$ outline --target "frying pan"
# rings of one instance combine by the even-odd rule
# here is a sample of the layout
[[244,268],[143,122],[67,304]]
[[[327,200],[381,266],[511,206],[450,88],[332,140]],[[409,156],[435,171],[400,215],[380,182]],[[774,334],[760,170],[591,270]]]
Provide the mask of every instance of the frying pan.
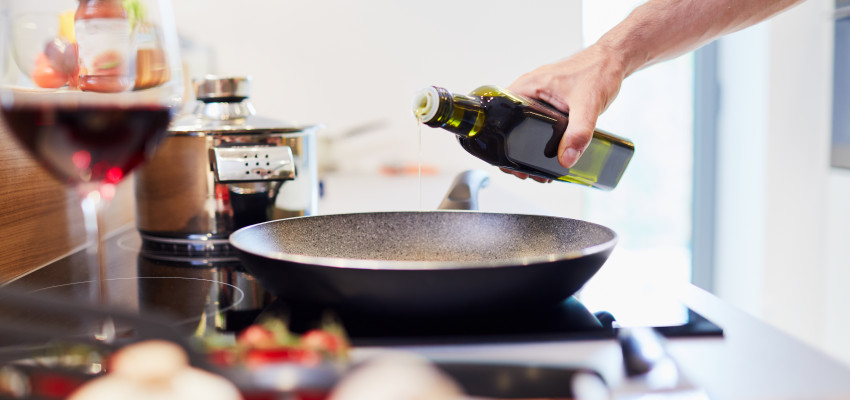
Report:
[[[497,312],[555,306],[576,292],[599,270],[616,244],[617,236],[610,228],[579,220],[548,216],[446,210],[442,211],[358,213],[299,217],[266,222],[240,229],[229,237],[244,267],[268,290],[287,303],[326,307],[338,312],[389,315],[448,315]],[[487,172],[472,170],[458,176],[442,205],[457,208],[476,204],[477,189],[487,181]]]

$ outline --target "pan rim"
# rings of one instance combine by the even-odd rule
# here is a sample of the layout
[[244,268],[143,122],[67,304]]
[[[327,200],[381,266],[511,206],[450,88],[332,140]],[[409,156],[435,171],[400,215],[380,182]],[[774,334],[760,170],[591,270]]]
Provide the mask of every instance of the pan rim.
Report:
[[[591,222],[570,218],[545,215],[488,212],[472,210],[425,210],[423,211],[389,211],[367,212],[336,213],[311,216],[301,216],[264,222],[244,227],[232,233],[229,237],[230,245],[240,252],[269,259],[314,266],[348,269],[412,271],[423,270],[453,270],[524,266],[575,259],[612,250],[618,241],[618,234],[608,227]],[[275,251],[258,251],[249,249],[239,240],[249,228],[277,223],[283,220],[324,217],[361,215],[366,214],[410,214],[412,213],[445,213],[507,215],[523,217],[546,218],[574,221],[598,227],[610,233],[611,239],[601,243],[576,251],[535,256],[512,258],[484,261],[420,261],[344,258],[312,256]]]

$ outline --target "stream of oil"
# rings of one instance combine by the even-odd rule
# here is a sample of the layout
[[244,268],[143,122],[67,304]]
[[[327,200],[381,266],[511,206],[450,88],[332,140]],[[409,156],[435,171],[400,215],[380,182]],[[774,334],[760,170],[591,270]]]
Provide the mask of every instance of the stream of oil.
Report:
[[422,124],[421,115],[417,114],[416,116],[418,128],[418,174],[419,196],[419,213],[417,213],[417,249],[418,247],[417,255],[417,259],[424,262],[423,245],[423,241],[422,220],[424,212],[423,205],[422,167]]

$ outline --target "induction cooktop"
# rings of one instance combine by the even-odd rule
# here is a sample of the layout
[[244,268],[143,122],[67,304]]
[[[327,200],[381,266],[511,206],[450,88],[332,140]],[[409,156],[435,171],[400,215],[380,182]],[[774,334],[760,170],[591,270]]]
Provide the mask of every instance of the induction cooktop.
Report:
[[[168,318],[174,325],[187,334],[203,329],[237,332],[260,318],[271,316],[284,318],[295,333],[318,327],[325,318],[336,318],[342,324],[354,345],[399,345],[437,343],[464,343],[610,339],[615,337],[623,315],[615,315],[605,310],[590,309],[574,296],[557,305],[547,308],[476,315],[460,315],[447,318],[341,314],[309,305],[284,303],[271,296],[241,266],[237,258],[224,254],[189,254],[145,247],[138,233],[130,228],[106,240],[108,272],[100,285],[89,273],[90,257],[82,250],[58,260],[12,282],[7,286],[83,301],[99,296],[111,306],[142,313],[154,313]],[[721,336],[723,329],[682,304],[670,299],[656,314],[654,305],[641,310],[641,325],[654,327],[666,337]],[[676,318],[670,319],[670,309],[675,310]]]

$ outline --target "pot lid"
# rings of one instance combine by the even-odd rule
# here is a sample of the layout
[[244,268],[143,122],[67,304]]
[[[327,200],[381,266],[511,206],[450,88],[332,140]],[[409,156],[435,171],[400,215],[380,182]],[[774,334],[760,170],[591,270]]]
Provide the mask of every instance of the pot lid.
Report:
[[237,77],[223,77],[208,75],[203,78],[195,79],[193,83],[197,101],[193,114],[178,118],[173,122],[169,131],[173,133],[194,134],[255,134],[272,132],[277,133],[292,133],[315,130],[319,126],[300,126],[287,122],[265,117],[255,116],[256,112],[249,99],[251,82],[251,76]]

